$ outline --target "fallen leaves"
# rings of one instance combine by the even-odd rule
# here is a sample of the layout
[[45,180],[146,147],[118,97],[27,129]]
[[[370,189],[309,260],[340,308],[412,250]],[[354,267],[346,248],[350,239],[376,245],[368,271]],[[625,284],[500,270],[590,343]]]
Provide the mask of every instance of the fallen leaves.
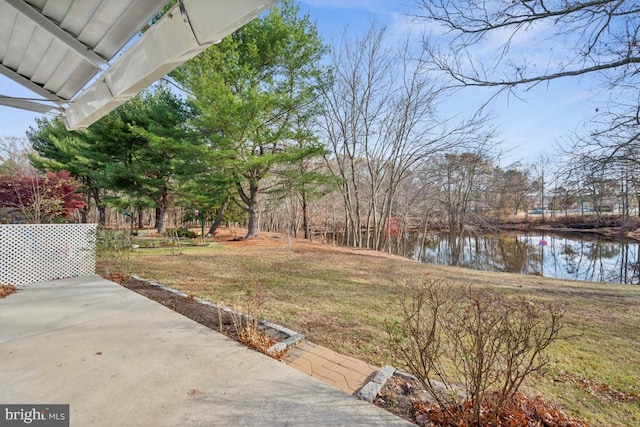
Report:
[[13,285],[5,284],[0,284],[0,299],[1,299],[17,291],[17,290]]
[[[504,406],[495,419],[488,419],[495,404],[491,399],[500,397],[495,393],[483,404],[481,425],[500,427],[584,427],[588,426],[584,421],[570,417],[557,408],[545,402],[540,396],[529,398],[520,393],[516,394],[513,399]],[[443,408],[435,404],[425,405],[418,402],[414,404],[416,421],[419,425],[432,426],[445,426],[468,427],[475,425],[470,418],[471,412],[469,401],[463,401]]]
[[264,332],[260,331],[256,326],[250,323],[240,331],[237,338],[240,343],[254,350],[258,351],[275,359],[280,361],[286,354],[286,350],[281,352],[269,352],[268,349],[278,342],[277,341]]
[[590,379],[571,373],[562,372],[556,376],[555,381],[560,382],[570,381],[576,385],[579,389],[587,391],[593,395],[607,401],[624,402],[640,402],[640,395],[637,393],[629,392],[625,392],[616,389],[607,384],[602,384]]
[[[395,414],[421,426],[438,427],[469,427],[479,425],[472,420],[472,410],[470,401],[462,400],[443,406],[438,405],[435,400],[428,395],[422,386],[413,379],[409,380],[398,377],[393,377],[380,392],[374,403],[379,406]],[[496,416],[492,417],[493,409],[497,406],[495,400],[499,398],[499,393],[490,393],[482,406],[480,425],[495,427],[588,427],[584,421],[570,417],[558,408],[544,401],[541,396],[530,398],[521,393],[517,393],[511,401],[507,402]]]

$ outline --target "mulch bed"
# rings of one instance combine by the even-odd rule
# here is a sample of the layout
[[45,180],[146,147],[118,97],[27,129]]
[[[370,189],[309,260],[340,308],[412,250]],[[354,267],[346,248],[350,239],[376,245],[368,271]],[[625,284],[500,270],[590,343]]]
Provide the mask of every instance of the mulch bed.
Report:
[[[461,402],[449,408],[450,413],[440,408],[436,402],[417,380],[402,376],[394,375],[381,390],[373,403],[378,406],[396,415],[420,426],[435,427],[467,427],[471,425],[465,419],[467,407]],[[584,421],[570,417],[558,409],[547,403],[541,397],[529,398],[518,392],[512,402],[507,403],[504,409],[499,413],[497,422],[483,422],[482,426],[501,427],[589,427]],[[496,397],[489,394],[489,399]]]
[[424,404],[430,401],[430,395],[414,380],[406,379],[393,375],[387,382],[380,391],[373,403],[377,406],[382,408],[400,417],[410,421],[416,423],[416,417],[420,416],[416,403],[420,403]]
[[[129,289],[163,305],[211,329],[221,333],[235,340],[243,342],[241,334],[243,327],[251,321],[251,317],[212,306],[201,304],[194,298],[184,297],[152,285],[145,281],[130,278],[120,284]],[[289,337],[281,332],[258,324],[258,331],[267,337],[262,344],[268,347]],[[262,352],[267,349],[254,348]]]

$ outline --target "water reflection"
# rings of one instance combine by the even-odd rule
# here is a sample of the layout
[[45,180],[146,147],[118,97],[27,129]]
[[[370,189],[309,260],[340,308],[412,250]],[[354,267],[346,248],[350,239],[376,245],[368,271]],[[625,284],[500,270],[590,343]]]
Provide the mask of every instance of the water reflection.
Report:
[[404,241],[396,245],[397,253],[413,259],[435,264],[452,265],[481,270],[511,272],[525,274],[537,274],[547,277],[603,282],[639,284],[640,255],[638,242],[626,240],[622,241],[610,241],[599,237],[534,233],[521,234],[517,233],[501,233],[486,235],[467,235],[462,237],[442,234],[404,236]]

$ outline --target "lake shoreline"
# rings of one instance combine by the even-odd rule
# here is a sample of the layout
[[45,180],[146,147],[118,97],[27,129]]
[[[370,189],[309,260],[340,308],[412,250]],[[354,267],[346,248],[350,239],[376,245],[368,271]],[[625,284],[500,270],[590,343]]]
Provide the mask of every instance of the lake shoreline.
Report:
[[430,230],[427,237],[418,233],[406,236],[406,241],[392,252],[405,257],[431,264],[458,266],[476,270],[501,271],[527,275],[535,275],[560,279],[632,284],[639,284],[640,244],[636,230],[620,227],[600,227],[582,228],[561,224],[521,223],[497,224],[489,228],[471,230],[461,235],[452,235],[446,231]]
[[619,226],[608,226],[600,227],[594,226],[589,228],[585,227],[575,227],[567,224],[551,223],[542,224],[536,223],[512,223],[500,224],[497,228],[501,231],[519,231],[524,232],[537,231],[555,233],[566,233],[584,235],[597,235],[605,237],[609,239],[628,239],[640,241],[640,229],[635,229],[629,230],[628,228]]

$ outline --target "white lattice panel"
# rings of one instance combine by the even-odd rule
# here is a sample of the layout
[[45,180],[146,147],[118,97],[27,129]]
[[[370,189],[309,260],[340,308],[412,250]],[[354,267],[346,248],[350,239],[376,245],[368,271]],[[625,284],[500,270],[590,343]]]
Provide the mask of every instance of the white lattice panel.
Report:
[[95,242],[96,224],[35,224],[15,225],[0,225],[0,283],[21,285],[71,277],[76,277],[95,274]]

